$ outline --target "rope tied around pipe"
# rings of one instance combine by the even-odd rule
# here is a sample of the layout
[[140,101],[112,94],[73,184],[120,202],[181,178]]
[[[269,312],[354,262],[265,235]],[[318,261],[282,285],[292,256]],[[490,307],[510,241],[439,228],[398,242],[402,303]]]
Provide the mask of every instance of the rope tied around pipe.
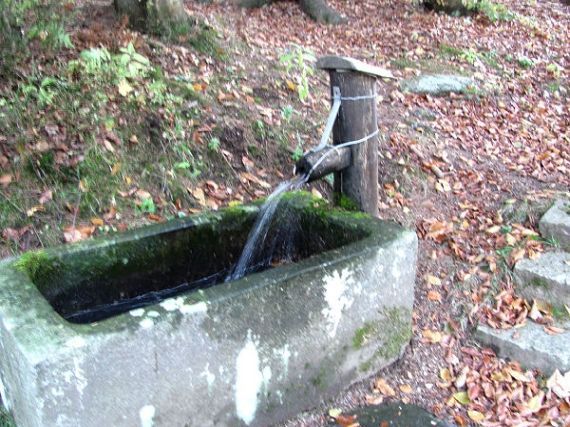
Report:
[[312,167],[306,174],[306,179],[307,181],[315,169],[332,153],[346,147],[360,144],[369,140],[379,134],[379,129],[377,128],[371,133],[359,139],[345,142],[331,146],[328,142],[329,137],[339,112],[342,101],[351,101],[351,102],[376,99],[378,95],[376,93],[367,95],[346,97],[341,95],[340,89],[335,85],[333,88],[333,105],[329,114],[325,128],[320,143],[314,148],[308,150],[304,155],[309,153],[318,151],[328,147],[333,149],[326,152]]

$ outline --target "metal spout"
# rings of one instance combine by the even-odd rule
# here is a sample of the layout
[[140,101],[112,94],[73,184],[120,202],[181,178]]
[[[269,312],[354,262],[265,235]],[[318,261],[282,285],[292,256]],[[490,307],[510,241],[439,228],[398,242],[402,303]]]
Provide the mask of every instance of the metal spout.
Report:
[[352,161],[351,147],[343,147],[339,148],[332,146],[326,146],[324,148],[309,152],[302,157],[297,163],[295,167],[296,174],[306,176],[308,182],[314,181],[334,172],[338,172],[350,166]]

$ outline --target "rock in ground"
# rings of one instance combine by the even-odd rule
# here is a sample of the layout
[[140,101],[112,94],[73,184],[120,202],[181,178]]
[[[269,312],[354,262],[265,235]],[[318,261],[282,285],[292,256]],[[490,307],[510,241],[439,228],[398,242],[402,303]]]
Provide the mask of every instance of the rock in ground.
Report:
[[423,75],[415,78],[402,81],[400,85],[402,90],[405,92],[410,92],[419,94],[440,95],[446,95],[450,93],[465,93],[470,87],[474,87],[475,83],[473,79],[467,77],[455,75]]

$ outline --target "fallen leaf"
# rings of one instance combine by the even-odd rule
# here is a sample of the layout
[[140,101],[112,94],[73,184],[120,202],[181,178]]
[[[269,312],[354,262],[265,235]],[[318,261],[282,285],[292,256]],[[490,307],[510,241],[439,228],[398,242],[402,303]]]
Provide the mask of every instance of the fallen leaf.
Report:
[[242,160],[242,164],[243,164],[247,172],[251,172],[254,168],[255,166],[254,162],[244,155],[241,160]]
[[553,391],[559,398],[564,399],[570,397],[570,371],[566,372],[563,376],[557,368],[548,380],[546,384],[547,388]]
[[436,190],[440,192],[447,192],[451,191],[451,187],[448,181],[444,179],[438,179],[435,185]]
[[535,321],[541,318],[542,316],[538,308],[538,306],[535,299],[532,305],[531,309],[528,315],[529,317],[530,318]]
[[45,210],[45,209],[43,205],[36,205],[26,211],[26,213],[28,217],[32,217],[35,213],[40,212]]
[[530,382],[530,379],[522,372],[512,369],[507,369],[507,372],[515,379],[522,382]]
[[41,194],[39,199],[39,203],[43,205],[44,204],[52,200],[53,196],[53,194],[52,190],[48,190],[50,189],[46,190]]
[[132,91],[133,91],[133,87],[128,83],[126,79],[122,79],[118,84],[118,90],[119,94],[125,97]]
[[378,405],[384,402],[384,396],[377,394],[373,394],[371,395],[366,395],[365,398],[367,405]]
[[293,91],[294,93],[297,89],[297,85],[291,81],[290,80],[286,80],[286,84],[289,90]]
[[262,187],[267,189],[272,188],[270,184],[262,180],[256,176],[251,173],[247,172],[242,172],[240,175],[242,178],[250,182],[256,183]]
[[341,414],[336,417],[335,418],[335,422],[342,427],[357,427],[361,425],[357,422],[357,416],[355,415],[345,415]]
[[96,217],[92,217],[90,221],[94,226],[103,226],[104,224],[104,223],[103,219]]
[[135,197],[141,201],[145,200],[152,199],[152,198],[151,194],[147,191],[142,189],[138,189],[134,194],[135,194]]
[[543,391],[539,391],[539,393],[530,399],[525,405],[528,410],[532,413],[538,412],[541,409],[543,400],[545,395]]
[[467,378],[467,374],[469,370],[469,369],[466,365],[461,371],[457,377],[454,382],[455,387],[460,390],[464,388],[466,383]]
[[514,264],[523,258],[525,253],[525,249],[523,248],[519,248],[521,249],[516,249],[512,251],[510,255],[511,263]]
[[385,396],[392,397],[396,395],[396,393],[392,387],[382,378],[378,378],[374,383],[374,388],[383,395]]
[[449,369],[447,368],[443,368],[441,369],[440,370],[440,378],[447,383],[451,382],[453,378],[451,373]]
[[426,277],[427,281],[430,285],[439,286],[441,286],[441,279],[435,276],[428,274]]
[[441,302],[442,300],[441,294],[437,291],[436,291],[433,290],[428,292],[428,299],[431,301]]
[[413,392],[413,388],[408,384],[402,384],[404,385],[400,385],[399,388],[403,394],[404,393],[409,394]]
[[484,414],[478,411],[474,410],[468,410],[467,413],[470,419],[477,423],[479,423],[485,419],[485,418]]
[[548,325],[544,327],[545,332],[550,335],[557,335],[565,332],[565,329],[552,325]]
[[49,144],[46,141],[42,140],[38,142],[33,146],[33,151],[40,152],[45,152],[49,150],[50,148]]
[[201,188],[197,187],[193,189],[187,188],[190,193],[197,201],[201,206],[207,206],[206,201],[205,194],[204,192]]
[[440,331],[434,331],[427,329],[422,331],[422,334],[425,339],[430,343],[434,344],[439,343],[442,339],[443,337]]
[[463,405],[466,405],[470,403],[470,400],[467,393],[468,392],[462,391],[453,394],[453,398],[459,403]]
[[2,174],[4,175],[0,176],[0,185],[6,187],[12,182],[13,176],[10,174]]
[[63,232],[64,240],[67,243],[72,243],[80,241],[84,239],[84,238],[82,234],[78,229],[72,228],[65,231]]
[[453,226],[451,223],[439,221],[436,221],[430,225],[426,238],[431,239],[441,244],[449,235],[453,230]]

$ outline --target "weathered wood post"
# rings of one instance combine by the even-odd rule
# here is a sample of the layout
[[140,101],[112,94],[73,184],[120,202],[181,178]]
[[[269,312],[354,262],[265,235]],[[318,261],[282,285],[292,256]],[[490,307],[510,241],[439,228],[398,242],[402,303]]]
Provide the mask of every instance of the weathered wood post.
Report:
[[378,133],[375,83],[377,78],[393,78],[392,74],[387,70],[372,66],[351,58],[336,56],[321,57],[317,62],[317,68],[329,71],[330,76],[331,96],[334,100],[334,87],[340,88],[341,104],[333,129],[333,144],[337,145],[351,141],[357,141],[369,137],[361,143],[351,145],[351,165],[335,172],[334,177],[334,188],[336,201],[342,195],[349,197],[361,210],[378,217]]

